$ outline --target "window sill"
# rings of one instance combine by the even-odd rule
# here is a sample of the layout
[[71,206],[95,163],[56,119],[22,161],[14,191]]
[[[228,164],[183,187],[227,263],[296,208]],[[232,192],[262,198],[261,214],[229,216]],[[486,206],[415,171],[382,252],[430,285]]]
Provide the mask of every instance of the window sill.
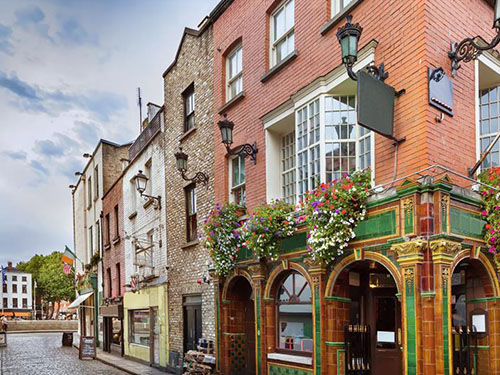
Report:
[[138,347],[148,349],[150,349],[150,346],[142,344],[134,343],[135,342],[130,342],[129,345]]
[[345,7],[336,14],[332,19],[322,26],[321,30],[320,31],[321,35],[323,36],[327,33],[336,25],[338,21],[346,17],[356,6],[360,4],[363,0],[354,0],[353,2],[346,7]]
[[186,139],[193,133],[197,130],[196,126],[187,131],[180,137],[179,142],[181,142],[181,143]]
[[295,50],[292,52],[279,63],[266,72],[261,78],[261,82],[263,83],[270,79],[273,76],[284,68],[287,64],[295,59],[298,55],[298,52],[299,51]]
[[234,105],[242,100],[245,96],[245,92],[243,91],[242,91],[230,100],[224,105],[220,108],[218,113],[221,115],[223,114],[230,108]]
[[152,198],[150,198],[144,203],[143,208],[146,209],[154,203],[154,199]]
[[128,219],[130,220],[134,219],[137,215],[138,214],[137,211],[132,212],[130,215],[129,213]]
[[199,240],[197,239],[186,243],[182,245],[181,244],[181,249],[186,249],[194,246],[199,244]]
[[286,362],[305,365],[312,365],[313,361],[312,357],[308,357],[295,355],[276,353],[268,353],[267,359],[276,360]]
[[114,245],[118,243],[119,241],[120,243],[120,236],[118,236],[112,240],[112,244]]
[[111,248],[111,244],[110,243],[106,243],[104,246],[104,250],[109,250]]

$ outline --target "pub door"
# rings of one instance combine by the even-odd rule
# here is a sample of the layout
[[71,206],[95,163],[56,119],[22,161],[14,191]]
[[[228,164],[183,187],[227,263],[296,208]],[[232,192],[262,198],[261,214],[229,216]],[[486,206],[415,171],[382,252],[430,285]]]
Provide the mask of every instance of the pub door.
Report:
[[[355,263],[348,269],[349,291],[351,302],[349,323],[354,333],[349,334],[349,327],[345,333],[352,341],[351,348],[369,348],[369,353],[365,350],[359,350],[351,364],[352,374],[356,374],[357,361],[364,364],[369,363],[370,372],[365,373],[372,375],[403,375],[401,306],[396,296],[397,288],[394,280],[388,271],[381,265],[375,262],[364,261]],[[346,374],[350,374],[349,369]]]
[[197,350],[197,346],[200,338],[202,338],[202,311],[201,298],[200,294],[195,296],[188,296],[184,297],[184,306],[183,310],[184,324],[184,351],[185,353],[190,350]]

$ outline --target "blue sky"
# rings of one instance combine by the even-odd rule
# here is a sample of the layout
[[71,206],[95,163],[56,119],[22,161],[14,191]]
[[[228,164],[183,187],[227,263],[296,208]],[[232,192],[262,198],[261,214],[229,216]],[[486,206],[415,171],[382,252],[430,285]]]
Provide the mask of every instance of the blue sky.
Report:
[[70,184],[75,182],[74,172],[82,169],[84,162],[83,153],[92,152],[100,137],[119,143],[134,139],[138,134],[138,109],[136,103],[136,88],[141,86],[143,102],[163,103],[163,88],[162,73],[172,62],[185,26],[194,28],[217,4],[218,0],[15,0],[0,0],[0,264],[27,260],[34,254],[64,249],[65,243],[72,247],[72,217]]

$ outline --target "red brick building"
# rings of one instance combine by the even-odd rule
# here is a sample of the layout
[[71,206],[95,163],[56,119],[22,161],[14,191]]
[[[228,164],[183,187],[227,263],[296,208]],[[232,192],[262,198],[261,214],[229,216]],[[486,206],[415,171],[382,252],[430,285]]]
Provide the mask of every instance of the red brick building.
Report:
[[123,356],[123,297],[125,290],[125,275],[124,268],[125,262],[124,253],[124,245],[125,241],[124,230],[123,199],[123,173],[120,176],[105,194],[103,198],[102,227],[102,234],[103,248],[102,255],[104,290],[104,302],[100,309],[100,314],[103,318],[104,326],[104,340],[103,347],[105,351],[118,353]]
[[[344,254],[327,265],[311,258],[306,246],[305,229],[282,242],[279,262],[265,261],[251,254],[241,259],[232,275],[218,278],[218,323],[217,342],[219,368],[223,374],[444,374],[459,373],[500,374],[500,328],[498,321],[500,292],[497,266],[484,246],[480,196],[470,189],[473,182],[464,178],[498,130],[498,104],[497,87],[500,83],[500,61],[495,53],[486,52],[472,63],[463,63],[455,78],[450,77],[449,42],[480,34],[487,42],[494,37],[492,3],[484,0],[439,1],[435,0],[308,0],[222,0],[212,13],[214,57],[214,101],[215,163],[215,196],[217,202],[233,201],[245,203],[249,213],[257,204],[277,198],[296,203],[320,181],[327,182],[353,169],[371,167],[373,186],[380,186],[369,200],[368,216]],[[385,83],[406,93],[395,100],[394,137],[407,139],[396,147],[393,141],[363,128],[356,123],[357,85],[346,73],[335,31],[344,24],[347,13],[363,27],[354,72],[383,62],[389,75]],[[429,71],[442,67],[453,84],[453,117],[429,105]],[[218,123],[224,113],[234,124],[234,146],[257,142],[256,164],[249,158],[230,157],[220,142]],[[286,292],[299,303],[284,308],[279,296]],[[499,164],[497,147],[484,166]],[[462,333],[474,326],[479,330],[477,335]],[[472,337],[478,342],[463,344]]]

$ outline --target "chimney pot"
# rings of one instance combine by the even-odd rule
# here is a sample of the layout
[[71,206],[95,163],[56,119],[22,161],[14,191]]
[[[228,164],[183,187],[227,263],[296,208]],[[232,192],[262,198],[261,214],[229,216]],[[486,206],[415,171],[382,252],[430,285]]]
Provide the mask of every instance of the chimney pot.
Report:
[[8,270],[11,271],[13,267],[12,266],[12,262],[9,261],[8,264]]

